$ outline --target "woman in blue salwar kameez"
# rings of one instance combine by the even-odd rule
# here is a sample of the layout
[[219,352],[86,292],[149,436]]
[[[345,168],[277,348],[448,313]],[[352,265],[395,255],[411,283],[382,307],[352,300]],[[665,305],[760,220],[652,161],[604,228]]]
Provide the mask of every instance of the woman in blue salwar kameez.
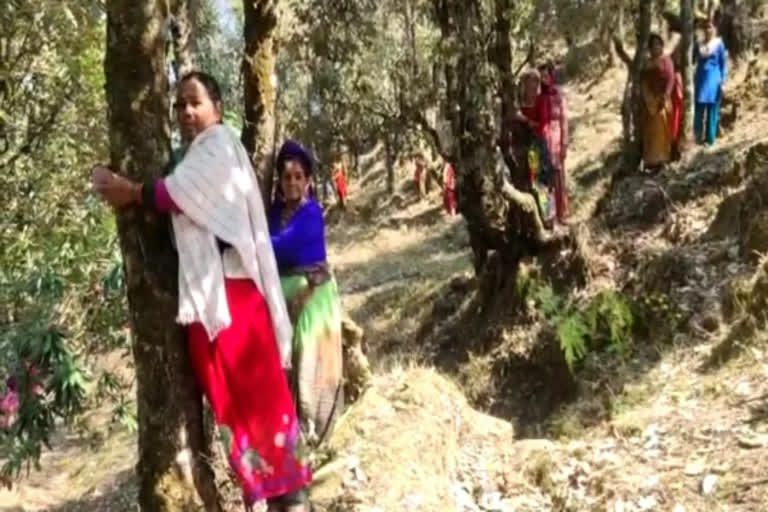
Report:
[[716,36],[716,29],[711,21],[706,25],[704,40],[695,44],[693,58],[696,68],[694,82],[694,97],[695,101],[694,120],[694,134],[698,143],[714,144],[717,137],[720,117],[720,108],[722,97],[722,88],[727,76],[727,52],[722,39]]

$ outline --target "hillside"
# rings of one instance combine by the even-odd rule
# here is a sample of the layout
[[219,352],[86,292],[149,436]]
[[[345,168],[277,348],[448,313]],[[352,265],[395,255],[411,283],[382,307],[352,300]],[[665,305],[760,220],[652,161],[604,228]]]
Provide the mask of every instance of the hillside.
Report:
[[[447,510],[526,511],[558,510],[581,511],[760,511],[768,501],[765,459],[768,455],[768,364],[764,333],[768,267],[757,253],[768,251],[768,179],[767,102],[753,90],[768,79],[765,69],[742,70],[734,76],[728,92],[741,98],[740,115],[714,148],[693,150],[680,162],[658,176],[616,175],[622,71],[609,71],[594,83],[570,83],[567,89],[573,123],[570,156],[574,225],[587,263],[586,282],[574,290],[554,289],[577,310],[605,290],[616,291],[633,304],[633,344],[626,358],[600,349],[590,353],[574,375],[535,351],[552,344],[551,328],[534,297],[521,297],[482,326],[470,321],[483,284],[472,276],[467,235],[460,218],[447,219],[440,208],[438,192],[419,202],[411,190],[409,170],[401,169],[399,194],[385,197],[383,173],[374,160],[364,181],[351,183],[352,212],[338,215],[329,232],[329,248],[348,314],[365,329],[365,347],[376,371],[373,385],[343,416],[329,446],[336,458],[319,470],[313,493],[318,510],[355,511]],[[0,490],[0,511],[133,511],[135,439],[130,433],[109,430],[97,412],[89,419],[93,436],[85,438],[63,433],[42,460],[42,467],[11,492]],[[542,270],[530,262],[528,275],[541,277]]]
[[[381,199],[373,223],[347,219],[334,229],[332,238],[347,311],[366,328],[367,349],[380,369],[376,387],[348,415],[350,424],[361,423],[383,394],[392,403],[410,403],[397,390],[400,379],[409,382],[407,389],[433,386],[420,370],[408,369],[405,358],[439,370],[475,405],[511,422],[516,434],[496,430],[483,441],[487,429],[474,411],[453,413],[454,424],[436,414],[419,423],[433,435],[424,439],[420,428],[414,444],[427,447],[437,442],[456,443],[439,451],[444,460],[430,462],[432,447],[414,457],[425,462],[423,468],[442,468],[433,485],[409,476],[409,457],[377,459],[369,450],[368,440],[378,453],[398,448],[412,435],[406,427],[398,437],[378,436],[376,425],[359,430],[355,443],[339,432],[339,451],[361,465],[367,480],[361,485],[350,472],[350,494],[363,501],[356,510],[402,510],[420,503],[423,510],[759,510],[768,499],[763,460],[768,452],[767,364],[762,332],[765,276],[759,253],[768,249],[764,236],[765,144],[766,103],[751,91],[766,78],[765,70],[739,70],[728,91],[741,100],[740,116],[714,148],[696,149],[659,176],[614,176],[620,119],[617,114],[622,73],[609,71],[597,84],[571,84],[568,89],[574,126],[571,150],[572,194],[581,224],[573,227],[587,242],[588,282],[567,299],[583,304],[604,290],[618,290],[635,303],[635,344],[627,360],[602,353],[592,354],[572,380],[536,361],[524,360],[520,347],[546,330],[534,304],[523,325],[489,324],[484,331],[465,332],[457,323],[477,292],[461,220],[448,220],[438,208],[439,197],[417,202],[407,183],[391,204]],[[420,404],[393,410],[387,422],[409,425]],[[368,190],[384,184],[365,181],[358,202],[369,202]],[[375,492],[382,485],[401,489],[395,497]],[[431,398],[455,397],[440,390]],[[476,457],[468,470],[465,463],[472,453]],[[458,424],[465,426],[455,442]],[[475,440],[487,450],[479,452]]]

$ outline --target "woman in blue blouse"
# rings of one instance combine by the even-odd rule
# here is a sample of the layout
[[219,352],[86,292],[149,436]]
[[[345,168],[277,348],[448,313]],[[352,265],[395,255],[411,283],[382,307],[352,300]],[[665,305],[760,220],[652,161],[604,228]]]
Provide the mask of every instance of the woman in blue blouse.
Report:
[[708,21],[703,42],[695,43],[693,59],[696,65],[694,84],[695,94],[694,131],[697,142],[701,143],[714,144],[717,135],[720,113],[720,106],[722,95],[722,88],[727,76],[726,49],[722,39],[716,36],[716,31],[713,23]]
[[325,438],[343,406],[342,383],[342,366],[341,309],[337,286],[327,263],[323,211],[311,192],[312,160],[308,152],[297,143],[289,140],[282,146],[277,159],[279,183],[275,201],[269,210],[269,228],[283,289],[294,328],[293,373],[291,379],[301,424],[310,444],[316,446]]

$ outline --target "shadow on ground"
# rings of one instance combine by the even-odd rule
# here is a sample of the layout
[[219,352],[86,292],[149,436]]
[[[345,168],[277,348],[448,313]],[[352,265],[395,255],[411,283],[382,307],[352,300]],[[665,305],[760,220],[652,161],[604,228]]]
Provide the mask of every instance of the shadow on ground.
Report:
[[78,499],[73,500],[51,509],[47,512],[132,512],[137,510],[137,487],[135,473],[131,470],[126,470],[116,475],[107,489],[94,489],[86,493]]

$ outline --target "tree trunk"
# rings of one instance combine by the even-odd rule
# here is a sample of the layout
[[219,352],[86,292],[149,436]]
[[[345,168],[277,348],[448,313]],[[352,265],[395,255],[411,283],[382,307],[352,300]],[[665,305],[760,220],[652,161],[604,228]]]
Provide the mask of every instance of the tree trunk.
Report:
[[416,14],[414,9],[413,0],[404,0],[405,43],[406,43],[408,50],[409,75],[407,80],[409,96],[413,92],[418,74],[418,67],[416,41]]
[[273,183],[274,156],[275,104],[275,93],[272,80],[275,68],[275,31],[277,24],[277,0],[248,0],[243,3],[245,21],[244,25],[245,51],[243,62],[245,117],[245,123],[242,135],[242,141],[250,156],[262,189],[262,195],[266,203],[270,202]]
[[352,150],[353,164],[354,174],[358,180],[362,178],[360,166],[360,154],[359,143],[355,140],[352,144]]
[[752,30],[749,12],[749,8],[744,1],[740,2],[736,0],[723,0],[720,5],[717,11],[716,20],[719,32],[728,51],[728,56],[736,60],[740,60],[749,50],[752,44]]
[[396,182],[395,169],[395,151],[394,144],[391,133],[385,133],[385,161],[387,177],[386,183],[388,194],[392,195],[395,191]]
[[680,72],[682,77],[683,93],[683,108],[681,122],[681,130],[680,139],[681,149],[684,149],[689,138],[690,131],[688,127],[692,127],[694,102],[693,99],[693,71],[692,52],[694,37],[694,0],[681,0],[680,5],[680,16],[681,36],[679,49],[680,61]]
[[505,146],[511,131],[510,123],[515,106],[514,84],[514,79],[511,68],[512,64],[512,51],[509,36],[511,29],[510,15],[511,17],[510,4],[511,0],[496,0],[495,5],[496,29],[495,53],[494,59],[500,75],[498,95],[501,102],[501,141]]
[[[139,480],[139,503],[143,511],[188,511],[201,497],[209,510],[220,510],[212,472],[200,456],[204,451],[202,403],[189,360],[183,330],[174,322],[177,304],[177,260],[171,244],[167,218],[134,208],[118,212],[117,222],[125,272],[133,335],[133,351],[136,369],[139,434],[139,462],[137,468]],[[157,29],[167,17],[166,3],[160,0],[109,0],[107,8],[107,45],[105,62],[106,92],[109,109],[109,132],[112,163],[134,180],[147,180],[157,178],[169,159],[170,150],[165,40],[166,33]]]
[[642,117],[641,113],[642,103],[641,87],[642,71],[645,63],[652,19],[652,0],[640,0],[638,17],[636,21],[636,38],[635,53],[628,69],[628,84],[629,88],[628,105],[626,95],[622,114],[631,118],[623,120],[625,128],[631,130],[625,135],[624,154],[624,167],[626,171],[637,168],[642,158]]
[[171,14],[171,31],[173,47],[173,68],[176,79],[180,78],[193,69],[193,61],[191,53],[191,41],[190,37],[192,26],[193,13],[197,3],[200,0],[171,0],[170,4]]

